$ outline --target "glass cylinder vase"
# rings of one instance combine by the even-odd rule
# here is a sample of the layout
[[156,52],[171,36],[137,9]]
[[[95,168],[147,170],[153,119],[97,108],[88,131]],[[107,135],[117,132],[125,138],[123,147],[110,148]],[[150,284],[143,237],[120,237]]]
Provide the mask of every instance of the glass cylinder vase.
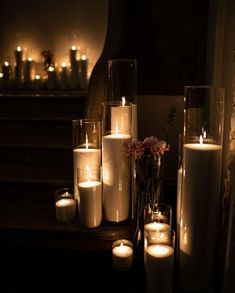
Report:
[[109,100],[112,101],[122,102],[124,98],[124,100],[130,103],[131,107],[132,115],[132,124],[131,122],[132,127],[131,132],[133,138],[137,138],[138,134],[137,117],[137,100],[136,96],[137,88],[137,63],[136,59],[109,59],[108,62],[108,90]]
[[100,121],[93,120],[87,119],[78,119],[72,121],[73,148],[73,153],[74,187],[74,193],[76,198],[78,198],[78,178],[77,169],[86,169],[88,165],[92,164],[97,166],[101,166],[101,125]]
[[216,245],[219,201],[221,172],[222,144],[223,133],[224,105],[224,93],[223,88],[212,86],[186,86],[184,99],[185,103],[184,116],[184,128],[182,166],[182,179],[181,200],[180,217],[178,262],[179,272],[179,288],[192,292],[208,292],[213,289],[213,280],[215,264],[215,251]]
[[103,145],[102,150],[103,185],[103,195],[104,215],[106,220],[112,222],[120,222],[128,219],[130,212],[130,160],[127,156],[126,150],[126,146],[131,137],[131,108],[130,103],[123,104],[120,102],[104,102],[102,110],[103,133],[102,142]]

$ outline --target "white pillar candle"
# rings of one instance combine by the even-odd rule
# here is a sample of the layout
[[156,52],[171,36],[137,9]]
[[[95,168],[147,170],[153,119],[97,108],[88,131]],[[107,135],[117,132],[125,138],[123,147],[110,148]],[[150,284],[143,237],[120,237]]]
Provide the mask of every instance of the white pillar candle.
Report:
[[40,90],[42,86],[41,79],[40,75],[38,74],[36,74],[34,80],[34,82],[33,86],[35,90]]
[[80,201],[79,208],[79,218],[81,225],[85,227],[90,228],[96,227],[100,225],[102,220],[102,201],[101,182],[97,181],[83,181],[85,182],[80,182],[78,185]]
[[[216,239],[216,223],[218,208],[218,186],[219,182],[210,182],[215,178],[219,178],[220,171],[219,167],[221,154],[221,146],[207,143],[189,143],[183,145],[183,158],[184,174],[182,184],[181,221],[180,219],[180,239],[179,262],[180,282],[182,287],[190,290],[196,290],[210,288],[211,284],[211,279],[214,261],[215,243],[211,239]],[[195,272],[198,274],[195,279]]]
[[67,67],[65,62],[63,62],[61,66],[60,75],[60,87],[63,91],[64,90],[68,89],[68,80],[67,71]]
[[5,61],[2,67],[3,79],[3,89],[9,89],[11,86],[11,67],[9,63],[10,62]]
[[76,203],[74,199],[70,198],[62,198],[57,201],[56,202],[56,216],[57,220],[64,222],[68,222],[74,219],[76,212]]
[[86,55],[82,55],[81,59],[78,62],[79,79],[79,86],[80,90],[85,90],[87,87],[87,75],[88,61],[86,57]]
[[76,148],[74,149],[73,150],[73,155],[74,181],[74,192],[75,196],[78,196],[78,182],[77,177],[78,177],[77,173],[77,169],[80,168],[80,169],[84,169],[88,166],[86,165],[93,165],[100,166],[101,164],[101,152],[99,149],[85,148]]
[[122,101],[122,105],[120,106],[116,106],[111,108],[111,126],[112,134],[116,134],[117,132],[123,134],[131,134],[131,115],[132,107],[128,106],[125,105],[125,99],[123,96]]
[[131,136],[127,134],[111,134],[103,137],[103,198],[105,218],[108,221],[115,222],[119,222],[127,219],[129,214],[130,198],[130,163],[128,158],[126,154],[124,144],[129,140]]
[[146,262],[146,277],[147,293],[154,293],[158,292],[163,293],[171,293],[173,289],[173,273],[174,253],[174,248],[168,245],[159,244],[155,244],[147,247]]
[[25,62],[25,70],[24,81],[27,88],[29,88],[31,84],[31,79],[32,63],[32,59],[30,56]]
[[16,61],[15,66],[15,84],[18,89],[21,85],[22,79],[22,68],[23,70],[22,63],[22,50],[20,46],[19,45],[15,51],[15,57]]
[[70,85],[71,89],[77,89],[79,85],[78,80],[78,65],[77,54],[77,50],[76,46],[72,46],[70,50],[70,64],[71,68],[70,77]]
[[128,245],[125,245],[125,244],[121,242],[120,245],[113,247],[112,252],[112,267],[117,270],[124,271],[131,269],[133,260],[133,248]]
[[48,87],[46,88],[51,90],[56,88],[57,82],[56,74],[55,69],[55,68],[51,66],[49,67],[47,72],[48,72],[47,86]]

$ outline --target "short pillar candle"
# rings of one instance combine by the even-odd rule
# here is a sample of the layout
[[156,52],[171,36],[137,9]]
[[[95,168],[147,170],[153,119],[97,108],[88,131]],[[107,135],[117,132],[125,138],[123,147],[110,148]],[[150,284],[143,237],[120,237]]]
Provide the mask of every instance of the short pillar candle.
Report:
[[122,239],[115,241],[112,246],[112,268],[116,270],[122,271],[126,271],[131,269],[132,268],[133,260],[133,246],[131,242],[131,241],[125,239]]

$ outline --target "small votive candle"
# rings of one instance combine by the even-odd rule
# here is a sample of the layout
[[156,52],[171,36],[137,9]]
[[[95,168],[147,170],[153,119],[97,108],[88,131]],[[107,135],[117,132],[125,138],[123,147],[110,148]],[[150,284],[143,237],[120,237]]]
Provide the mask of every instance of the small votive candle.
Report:
[[112,246],[112,268],[121,271],[126,271],[131,269],[133,261],[133,246],[131,242],[131,241],[125,239],[122,239],[115,241]]
[[56,217],[58,221],[65,222],[70,222],[73,220],[74,220],[76,213],[76,202],[74,198],[73,190],[68,188],[62,188],[64,189],[60,189],[55,192],[56,198],[55,206],[56,208]]

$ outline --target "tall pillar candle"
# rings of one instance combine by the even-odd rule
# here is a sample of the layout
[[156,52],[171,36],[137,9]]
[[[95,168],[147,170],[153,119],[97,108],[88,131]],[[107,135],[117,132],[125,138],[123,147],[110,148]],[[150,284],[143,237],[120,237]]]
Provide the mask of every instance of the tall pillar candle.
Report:
[[223,108],[224,100],[223,89],[212,86],[190,86],[185,88],[184,132],[182,164],[182,171],[181,183],[181,203],[178,211],[179,239],[178,256],[179,280],[179,287],[183,290],[208,292],[214,288],[215,264],[216,254],[218,218],[218,211],[220,199],[221,164],[222,152],[223,124]]
[[129,217],[130,201],[130,161],[126,154],[126,148],[125,146],[131,137],[131,109],[130,104],[125,104],[113,102],[103,103],[103,124],[104,130],[102,155],[103,167],[103,199],[105,219],[112,222],[120,222],[125,220]]
[[9,63],[10,62],[5,61],[2,67],[2,71],[3,77],[2,76],[3,82],[2,80],[3,85],[3,89],[10,89],[11,87],[11,76],[12,78],[11,72],[12,74],[11,69],[11,67]]
[[82,55],[81,59],[78,62],[78,69],[79,73],[78,77],[79,83],[79,89],[81,90],[85,90],[87,87],[87,75],[88,65],[88,61],[86,57],[86,55]]
[[31,88],[31,82],[32,66],[32,62],[33,62],[31,57],[29,57],[25,62],[25,70],[24,79],[25,87],[27,88]]
[[23,68],[22,63],[23,62],[22,59],[22,50],[20,46],[19,45],[15,51],[15,58],[16,62],[15,65],[15,84],[16,88],[21,88],[22,84],[22,77],[23,79],[22,72]]
[[[209,288],[212,279],[215,248],[215,242],[216,236],[218,204],[219,200],[218,187],[218,181],[211,182],[212,178],[219,178],[220,169],[219,165],[221,154],[221,146],[217,145],[204,143],[203,144],[195,143],[190,144],[184,144],[183,159],[185,174],[183,179],[182,210],[181,214],[180,245],[180,269],[181,281],[188,287],[192,289]],[[195,272],[197,272],[197,278],[194,278]]]
[[77,54],[77,50],[76,46],[72,46],[70,50],[70,70],[71,68],[70,75],[70,85],[71,89],[78,89],[79,84],[78,81],[78,65]]
[[165,293],[171,293],[173,286],[173,274],[174,254],[174,250],[171,246],[163,244],[154,244],[147,247],[146,252],[146,269],[145,267],[146,274],[146,284],[148,293],[154,293],[158,292]]

